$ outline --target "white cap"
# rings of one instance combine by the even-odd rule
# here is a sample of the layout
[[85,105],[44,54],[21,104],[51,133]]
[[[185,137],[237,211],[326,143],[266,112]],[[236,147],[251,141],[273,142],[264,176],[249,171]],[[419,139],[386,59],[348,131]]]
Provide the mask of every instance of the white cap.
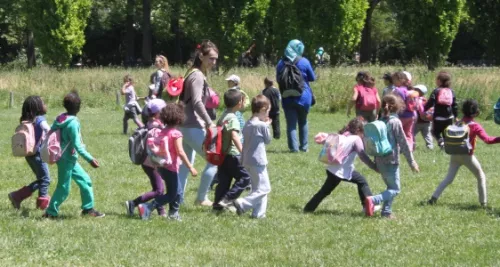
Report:
[[409,82],[413,81],[412,80],[412,76],[411,73],[410,73],[407,71],[403,71],[403,72],[406,76]]
[[237,84],[240,84],[240,80],[241,81],[239,76],[232,74],[234,75],[232,75],[225,79],[227,81],[231,81]]
[[424,96],[426,94],[428,90],[426,86],[421,84],[419,84],[414,86],[413,87],[413,88],[418,90],[421,91]]

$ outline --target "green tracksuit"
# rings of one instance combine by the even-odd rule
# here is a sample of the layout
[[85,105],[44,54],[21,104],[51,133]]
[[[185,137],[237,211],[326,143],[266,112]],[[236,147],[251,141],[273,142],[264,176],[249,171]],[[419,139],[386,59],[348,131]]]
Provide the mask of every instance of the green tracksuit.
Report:
[[57,216],[59,212],[59,207],[67,198],[69,194],[71,185],[71,179],[73,179],[79,187],[82,201],[81,209],[90,209],[94,207],[94,198],[91,179],[78,162],[78,154],[82,156],[87,162],[91,162],[93,158],[86,150],[84,145],[81,141],[80,128],[80,123],[77,117],[64,114],[60,114],[56,119],[51,128],[61,130],[61,149],[64,149],[69,142],[69,144],[61,158],[57,163],[58,171],[58,180],[56,189],[52,197],[48,208],[46,212],[53,216]]

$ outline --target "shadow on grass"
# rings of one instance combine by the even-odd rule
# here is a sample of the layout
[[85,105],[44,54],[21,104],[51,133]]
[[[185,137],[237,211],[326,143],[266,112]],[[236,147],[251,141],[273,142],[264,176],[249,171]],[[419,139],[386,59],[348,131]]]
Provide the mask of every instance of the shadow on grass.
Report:
[[287,149],[283,150],[274,149],[270,149],[265,151],[267,152],[265,153],[274,154],[296,154],[299,152],[291,152],[291,151]]
[[454,203],[450,204],[445,204],[450,208],[455,210],[466,211],[472,211],[485,210],[488,208],[485,208],[477,204],[473,204],[457,203]]
[[304,215],[315,216],[326,216],[324,215],[333,216],[341,216],[360,217],[364,217],[365,215],[363,212],[359,211],[350,211],[346,212],[344,211],[334,210],[320,209],[313,212],[304,212],[302,206],[299,206],[295,204],[293,204],[288,206],[290,210],[295,211],[293,212],[299,213]]

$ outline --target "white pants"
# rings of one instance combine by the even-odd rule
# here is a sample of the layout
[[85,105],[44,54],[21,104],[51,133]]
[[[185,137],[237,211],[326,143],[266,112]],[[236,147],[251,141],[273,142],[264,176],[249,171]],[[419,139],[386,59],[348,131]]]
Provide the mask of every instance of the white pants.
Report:
[[433,140],[431,130],[432,125],[429,121],[429,123],[416,123],[414,127],[414,133],[413,131],[414,139],[415,141],[414,146],[416,146],[416,137],[420,131],[424,139],[426,144],[426,148],[433,149]]
[[460,167],[463,165],[467,167],[477,179],[478,195],[480,204],[487,204],[486,178],[480,164],[477,159],[474,155],[451,155],[450,160],[449,166],[448,173],[446,177],[440,184],[437,188],[433,195],[434,198],[438,199],[441,194],[447,186],[453,182]]
[[269,178],[266,166],[245,166],[245,168],[249,174],[251,179],[252,192],[246,197],[241,199],[241,207],[244,212],[253,208],[252,217],[257,218],[261,218],[265,217],[267,206],[267,196],[271,190]]

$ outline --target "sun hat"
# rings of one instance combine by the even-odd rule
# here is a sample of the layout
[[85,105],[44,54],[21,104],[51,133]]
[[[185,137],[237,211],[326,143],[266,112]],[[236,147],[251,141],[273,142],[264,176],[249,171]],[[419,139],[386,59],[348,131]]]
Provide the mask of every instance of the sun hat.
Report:
[[422,92],[423,96],[424,95],[426,94],[428,90],[426,86],[421,84],[413,86],[413,88],[418,90]]
[[240,84],[240,80],[241,81],[239,76],[232,74],[234,75],[232,75],[225,79],[227,81],[231,81],[237,84]]
[[151,114],[155,114],[161,111],[167,105],[165,101],[162,99],[155,98],[155,99],[150,100],[147,106]]
[[406,76],[409,82],[413,81],[412,80],[412,76],[411,73],[407,71],[403,71],[403,72]]

